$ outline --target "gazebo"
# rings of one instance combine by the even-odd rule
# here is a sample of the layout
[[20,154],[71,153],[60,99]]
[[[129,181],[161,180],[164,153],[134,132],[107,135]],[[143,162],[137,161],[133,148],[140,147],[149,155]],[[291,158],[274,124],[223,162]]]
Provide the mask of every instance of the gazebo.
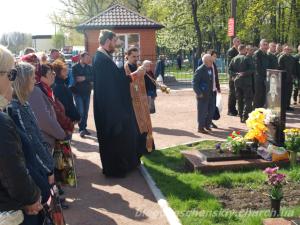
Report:
[[140,52],[140,59],[143,60],[147,59],[155,61],[156,57],[156,31],[164,27],[164,26],[154,21],[143,16],[137,12],[127,8],[122,5],[118,4],[114,4],[107,9],[96,16],[77,26],[77,30],[78,30],[84,33],[85,43],[85,48],[92,57],[97,49],[99,45],[99,41],[98,41],[100,30],[107,29],[114,31],[117,35],[121,43],[121,45],[118,51],[121,56],[121,49],[127,50],[130,47],[135,47],[139,48]]

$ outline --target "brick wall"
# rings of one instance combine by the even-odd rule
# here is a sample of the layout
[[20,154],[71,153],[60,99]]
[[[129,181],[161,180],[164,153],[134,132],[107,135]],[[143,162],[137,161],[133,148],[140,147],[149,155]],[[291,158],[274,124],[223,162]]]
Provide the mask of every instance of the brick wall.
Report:
[[[156,58],[156,41],[155,30],[153,29],[125,29],[127,30],[121,29],[112,30],[117,34],[120,33],[122,34],[127,33],[139,33],[140,35],[140,56],[141,60],[143,60],[147,59],[152,61],[155,62]],[[90,55],[93,56],[99,46],[99,42],[98,41],[100,30],[87,30],[86,33],[86,39],[85,41],[86,47]]]

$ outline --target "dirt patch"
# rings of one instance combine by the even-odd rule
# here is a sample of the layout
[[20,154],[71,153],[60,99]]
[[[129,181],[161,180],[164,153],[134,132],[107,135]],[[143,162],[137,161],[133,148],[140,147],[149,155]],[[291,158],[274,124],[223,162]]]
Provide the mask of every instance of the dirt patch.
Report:
[[[210,186],[205,188],[207,191],[215,196],[223,206],[225,209],[236,210],[259,210],[266,209],[270,208],[270,202],[269,197],[265,195],[268,194],[269,187],[265,185],[255,189],[244,187],[234,187],[230,188],[218,187]],[[300,184],[296,183],[289,183],[284,186],[283,190],[284,194],[284,197],[281,203],[282,206],[290,207],[300,205]]]

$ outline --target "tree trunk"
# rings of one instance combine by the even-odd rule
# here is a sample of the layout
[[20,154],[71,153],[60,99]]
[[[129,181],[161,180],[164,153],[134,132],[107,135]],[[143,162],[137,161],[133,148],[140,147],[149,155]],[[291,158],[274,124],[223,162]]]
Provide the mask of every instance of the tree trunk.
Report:
[[281,38],[282,42],[285,42],[285,8],[282,8],[281,11]]
[[202,36],[200,26],[198,19],[197,12],[198,8],[198,4],[197,0],[190,0],[192,12],[193,19],[194,25],[196,31],[197,39],[197,57],[200,57],[203,50],[202,45]]
[[277,38],[276,23],[276,0],[273,0],[272,4],[273,4],[271,12],[272,12],[271,20],[272,36],[273,41],[276,41],[277,43]]
[[291,0],[290,3],[290,11],[288,21],[288,26],[286,31],[285,40],[287,42],[289,40],[290,30],[293,19],[293,13],[296,6],[296,4],[295,0]]

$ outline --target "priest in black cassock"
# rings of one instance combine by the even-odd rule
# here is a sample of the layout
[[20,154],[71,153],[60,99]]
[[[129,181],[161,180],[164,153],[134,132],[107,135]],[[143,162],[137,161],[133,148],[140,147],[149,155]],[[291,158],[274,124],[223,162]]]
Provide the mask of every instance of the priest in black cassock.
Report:
[[136,168],[140,165],[140,154],[138,149],[141,143],[137,143],[138,128],[135,121],[135,117],[132,105],[130,93],[130,83],[133,77],[125,75],[124,69],[119,69],[112,59],[111,54],[114,52],[117,40],[116,34],[108,30],[101,30],[99,38],[100,46],[93,59],[94,89],[94,114],[102,164],[103,174],[109,177],[124,177],[126,173]]

